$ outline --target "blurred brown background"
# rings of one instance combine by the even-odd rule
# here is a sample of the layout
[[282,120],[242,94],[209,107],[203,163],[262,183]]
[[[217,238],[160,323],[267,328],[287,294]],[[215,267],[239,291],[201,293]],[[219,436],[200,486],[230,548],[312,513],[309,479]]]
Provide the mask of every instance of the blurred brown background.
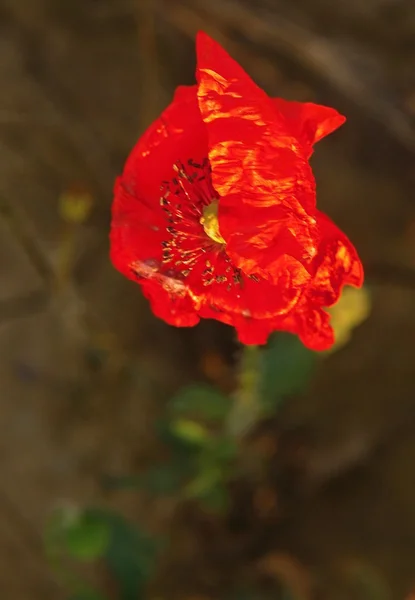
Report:
[[[102,472],[132,472],[159,452],[151,424],[168,393],[197,376],[230,380],[235,347],[231,330],[209,321],[192,330],[178,331],[155,319],[135,286],[114,271],[108,260],[108,233],[113,180],[140,132],[168,102],[176,84],[193,82],[195,32],[201,27],[225,46],[269,94],[332,105],[348,116],[348,124],[318,146],[313,160],[321,206],[347,232],[361,253],[373,294],[372,317],[355,332],[351,343],[326,361],[308,395],[285,406],[278,422],[282,458],[276,458],[276,473],[289,464],[291,500],[282,517],[247,529],[249,542],[237,542],[240,553],[230,571],[279,549],[326,574],[358,562],[376,569],[389,587],[391,599],[408,598],[415,581],[415,201],[415,6],[413,0],[156,0],[0,0],[0,418],[0,596],[18,600],[60,598],[63,594],[42,557],[41,534],[46,515],[61,500],[79,503],[108,502],[159,531],[173,518],[168,504],[150,508],[134,495],[105,496],[97,483]],[[202,543],[198,527],[181,522],[177,535],[177,567],[165,569],[166,598],[187,598],[209,586],[229,558],[215,559]],[[59,196],[78,183],[90,191],[95,201],[91,218],[72,233],[70,261],[64,263],[67,234],[59,213]]]

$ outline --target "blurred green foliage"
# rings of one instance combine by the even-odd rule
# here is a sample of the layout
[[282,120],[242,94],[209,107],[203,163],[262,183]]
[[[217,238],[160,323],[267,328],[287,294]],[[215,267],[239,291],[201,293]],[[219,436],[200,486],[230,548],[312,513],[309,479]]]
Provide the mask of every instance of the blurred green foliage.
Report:
[[100,558],[105,552],[109,545],[111,532],[107,522],[92,510],[87,510],[80,514],[78,519],[73,523],[65,528],[64,534],[64,541],[65,547],[69,555],[74,558],[83,561],[94,560]]
[[156,559],[161,546],[160,542],[144,533],[117,513],[101,509],[91,508],[80,511],[73,507],[59,509],[54,512],[47,525],[45,533],[45,542],[46,552],[57,575],[70,584],[74,590],[69,600],[100,600],[105,597],[78,580],[69,570],[64,559],[71,558],[81,563],[100,560],[117,583],[120,600],[136,600],[141,597],[148,581],[153,575]]
[[172,397],[167,406],[168,413],[172,418],[179,417],[184,415],[188,418],[192,417],[201,420],[211,422],[222,422],[228,416],[231,406],[230,398],[219,391],[215,387],[203,384],[194,384],[183,388]]
[[259,393],[263,407],[264,414],[273,415],[284,400],[291,395],[301,393],[308,385],[315,371],[319,355],[305,347],[297,337],[286,333],[277,333],[272,336],[261,354],[260,370],[260,389]]
[[107,523],[111,530],[110,542],[104,556],[105,562],[109,570],[118,584],[120,600],[136,600],[143,594],[146,584],[153,575],[157,556],[160,549],[160,542],[144,533],[127,521],[120,515],[104,511],[97,511],[103,521]]
[[[287,398],[300,393],[309,385],[321,356],[307,349],[296,337],[283,333],[272,336],[265,348],[247,348],[241,366],[238,389],[231,397],[209,384],[193,384],[178,390],[167,403],[164,416],[156,423],[155,430],[168,452],[166,460],[137,474],[104,477],[103,483],[107,489],[117,490],[129,488],[155,496],[171,496],[176,503],[195,502],[201,511],[224,516],[232,506],[230,483],[248,475],[241,466],[244,459],[245,434],[236,433],[230,425],[235,405],[241,402],[254,419],[246,433],[252,435],[261,421],[274,416]],[[46,549],[55,566],[57,558],[66,557],[82,563],[96,561],[103,565],[116,583],[117,600],[138,600],[146,597],[146,585],[154,575],[161,543],[124,519],[120,514],[96,508],[81,510],[70,507],[54,512],[45,533]],[[367,570],[350,569],[341,575],[359,596],[367,600],[389,600],[381,581]],[[295,600],[308,598],[308,594],[299,596],[285,585],[285,579],[277,569],[274,594],[268,595],[259,589],[243,587],[222,597],[233,600]],[[105,596],[78,581],[69,600],[104,600]],[[292,563],[287,559],[284,564],[291,574]]]
[[49,556],[57,556],[64,553],[68,557],[84,561],[95,560],[103,555],[109,543],[110,537],[110,531],[107,523],[92,511],[88,509],[81,511],[74,507],[69,507],[65,508],[60,508],[54,512],[48,523],[45,532],[45,537],[46,549]]
[[210,435],[208,430],[204,425],[189,419],[181,418],[172,421],[170,426],[172,434],[178,438],[181,441],[191,446],[202,447],[208,442]]

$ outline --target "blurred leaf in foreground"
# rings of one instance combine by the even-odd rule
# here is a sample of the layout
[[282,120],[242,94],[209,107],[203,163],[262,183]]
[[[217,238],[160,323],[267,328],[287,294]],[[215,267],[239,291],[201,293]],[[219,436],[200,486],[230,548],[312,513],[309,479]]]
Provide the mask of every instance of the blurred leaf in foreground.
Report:
[[228,415],[231,405],[230,399],[213,386],[201,384],[194,384],[183,388],[176,393],[169,402],[168,408],[172,416],[190,416],[197,419],[205,419],[209,421],[222,421]]
[[118,585],[119,593],[119,600],[137,600],[144,590],[146,584],[153,574],[156,559],[160,545],[158,541],[151,538],[125,519],[120,515],[109,511],[95,510],[96,515],[109,526],[110,534],[110,541],[104,556],[105,562]]
[[331,324],[335,333],[335,343],[333,347],[324,354],[329,354],[335,352],[347,344],[350,340],[352,335],[353,329],[362,323],[369,317],[371,310],[371,296],[366,286],[359,289],[347,286],[349,287],[345,287],[339,300],[335,305],[327,309],[331,316]]
[[79,519],[67,528],[65,536],[65,544],[68,554],[74,558],[83,561],[91,561],[100,558],[104,553],[109,545],[110,537],[110,533],[108,525],[93,512],[87,510],[81,513]]
[[236,441],[230,437],[224,435],[222,436],[213,437],[203,448],[200,457],[201,461],[206,464],[214,464],[222,466],[228,465],[231,462],[237,457],[238,451],[238,447]]
[[193,476],[183,490],[184,497],[197,499],[209,512],[222,513],[226,511],[229,505],[229,493],[227,487],[228,476],[234,473],[234,460],[237,455],[237,447],[235,441],[226,437],[220,437],[214,437],[206,444],[198,450],[197,454],[193,455],[191,462],[193,470]]
[[[46,530],[46,548],[50,557],[54,562],[63,553],[79,560],[101,559],[106,564],[118,587],[119,593],[118,600],[137,600],[142,593],[146,584],[153,574],[156,559],[160,545],[159,541],[151,538],[121,516],[114,512],[93,508],[89,508],[84,511],[79,511],[74,507],[68,507],[55,512]],[[72,595],[71,600],[105,600],[100,594],[88,588],[82,589]]]
[[95,513],[88,510],[82,511],[74,507],[56,509],[47,526],[45,535],[46,549],[50,555],[65,554],[75,559],[82,561],[91,561],[100,557],[104,554],[109,543],[110,533],[107,523],[103,522]]
[[180,439],[182,441],[192,446],[203,446],[210,440],[210,433],[206,427],[195,421],[183,418],[179,418],[171,422],[170,428],[173,435]]
[[262,353],[260,367],[261,371],[260,386],[260,395],[264,408],[264,412],[275,410],[283,399],[287,396],[299,393],[305,389],[310,380],[315,368],[318,358],[318,354],[305,347],[297,337],[287,333],[279,333],[273,335]]
[[222,473],[219,467],[211,466],[210,468],[206,469],[196,476],[185,488],[184,493],[186,498],[200,498],[210,494],[220,483],[222,479]]
[[230,497],[229,492],[225,485],[221,483],[217,483],[215,486],[205,492],[205,493],[200,495],[199,499],[202,506],[209,512],[216,514],[222,514],[226,513],[229,509],[230,503]]

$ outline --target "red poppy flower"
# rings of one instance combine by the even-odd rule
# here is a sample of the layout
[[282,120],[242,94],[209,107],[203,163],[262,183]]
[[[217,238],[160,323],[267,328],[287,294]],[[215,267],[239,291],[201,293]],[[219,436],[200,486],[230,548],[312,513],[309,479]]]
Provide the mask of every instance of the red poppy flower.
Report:
[[197,85],[177,88],[173,101],[136,144],[115,187],[111,236],[111,259],[122,273],[140,284],[156,315],[174,326],[194,326],[201,318],[213,318],[235,327],[241,342],[248,344],[263,344],[274,330],[284,330],[297,334],[306,346],[319,351],[330,347],[334,341],[328,313],[324,309],[337,301],[344,285],[362,286],[362,265],[352,244],[327,216],[317,210],[314,178],[308,161],[315,143],[341,125],[345,119],[334,109],[309,103],[290,102],[268,97],[218,44],[204,33],[197,35]]

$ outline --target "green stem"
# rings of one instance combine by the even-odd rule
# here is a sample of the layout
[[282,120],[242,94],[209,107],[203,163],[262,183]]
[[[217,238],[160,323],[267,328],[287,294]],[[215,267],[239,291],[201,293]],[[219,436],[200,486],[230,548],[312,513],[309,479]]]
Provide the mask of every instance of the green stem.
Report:
[[260,372],[260,350],[258,346],[243,346],[239,370],[238,384],[234,397],[234,402],[233,407],[228,418],[227,427],[229,433],[232,437],[241,438],[251,431],[261,417],[262,412],[260,402],[259,390]]

